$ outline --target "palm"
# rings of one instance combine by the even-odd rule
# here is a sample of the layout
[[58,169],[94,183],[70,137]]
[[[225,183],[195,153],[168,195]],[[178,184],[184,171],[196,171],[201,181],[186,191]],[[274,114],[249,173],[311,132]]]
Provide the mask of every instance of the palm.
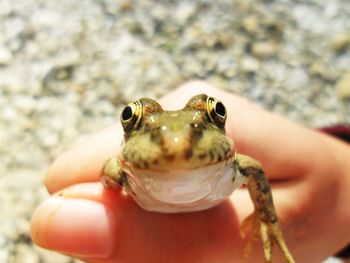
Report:
[[[118,155],[121,135],[120,126],[114,126],[100,132],[81,143],[63,155],[50,167],[46,182],[49,193],[57,193],[43,204],[34,215],[31,228],[33,240],[42,246],[76,256],[90,262],[142,262],[175,262],[240,262],[246,239],[241,237],[240,226],[244,218],[254,211],[246,189],[236,190],[231,199],[212,209],[195,213],[173,214],[150,213],[139,208],[130,197],[126,197],[122,192],[106,190],[98,181],[103,162],[110,157]],[[296,258],[305,262],[319,262],[325,255],[329,255],[344,242],[344,238],[340,240],[332,229],[324,232],[333,243],[327,245],[311,241],[310,235],[316,235],[320,226],[332,218],[322,215],[325,209],[332,210],[336,196],[321,209],[315,199],[320,200],[332,194],[321,195],[335,189],[331,179],[327,179],[327,184],[322,183],[329,172],[326,166],[326,157],[320,153],[319,139],[315,132],[304,129],[282,118],[264,111],[240,98],[214,89],[206,84],[195,82],[186,85],[163,99],[162,104],[181,108],[185,100],[193,94],[204,92],[222,99],[228,108],[227,132],[236,141],[236,149],[241,153],[250,155],[261,162],[272,183],[273,193],[276,209],[292,252],[296,251]],[[261,245],[257,241],[249,260],[256,263],[258,257],[262,257]],[[183,98],[182,102],[173,100],[173,96]],[[281,259],[278,253],[273,258]],[[319,251],[315,255],[308,251]],[[314,165],[318,162],[323,165]]]

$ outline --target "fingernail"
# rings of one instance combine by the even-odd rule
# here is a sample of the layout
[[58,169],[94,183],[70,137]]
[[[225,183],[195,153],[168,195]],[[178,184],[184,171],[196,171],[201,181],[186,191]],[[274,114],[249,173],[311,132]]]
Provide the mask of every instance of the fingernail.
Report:
[[34,242],[42,247],[82,258],[105,258],[112,254],[114,246],[114,215],[110,208],[102,203],[90,200],[82,199],[69,199],[56,196],[51,197],[38,207],[32,218],[31,225],[31,235]]

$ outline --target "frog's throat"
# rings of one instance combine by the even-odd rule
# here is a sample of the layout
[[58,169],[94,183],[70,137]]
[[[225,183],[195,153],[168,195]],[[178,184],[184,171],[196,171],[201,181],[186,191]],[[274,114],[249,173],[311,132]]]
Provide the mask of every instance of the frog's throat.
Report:
[[188,169],[165,171],[143,170],[135,170],[127,176],[130,187],[131,193],[136,202],[143,208],[150,211],[165,212],[185,212],[203,210],[214,206],[221,202],[229,196],[235,188],[239,187],[243,182],[238,178],[232,163],[232,159],[228,159],[224,161],[194,169]]

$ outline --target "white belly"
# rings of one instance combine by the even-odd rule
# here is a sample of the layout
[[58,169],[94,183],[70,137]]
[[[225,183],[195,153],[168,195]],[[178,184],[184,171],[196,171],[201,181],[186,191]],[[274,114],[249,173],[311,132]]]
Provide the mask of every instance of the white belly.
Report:
[[136,195],[132,198],[144,209],[149,211],[164,212],[169,213],[199,211],[207,209],[217,205],[231,195],[232,191],[241,186],[244,182],[244,178],[232,168],[231,160],[195,169],[164,171],[140,170],[133,170],[131,175],[127,177],[132,190]]

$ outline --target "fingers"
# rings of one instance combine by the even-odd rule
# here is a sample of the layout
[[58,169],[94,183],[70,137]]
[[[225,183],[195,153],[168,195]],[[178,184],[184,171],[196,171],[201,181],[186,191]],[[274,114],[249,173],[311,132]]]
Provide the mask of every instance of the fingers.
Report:
[[93,182],[99,180],[99,176],[104,162],[109,158],[113,156],[117,156],[123,135],[122,130],[119,124],[117,124],[110,127],[106,128],[95,134],[91,135],[79,142],[69,150],[59,156],[49,168],[46,177],[45,183],[49,192],[52,193],[71,185],[84,182]]
[[[218,90],[204,82],[196,81],[187,83],[159,100],[166,110],[182,108],[190,97],[199,93],[204,93],[221,99],[228,109],[228,117],[226,128],[229,135],[234,139],[238,152],[249,155],[261,162],[264,169],[270,178],[276,178],[281,180],[287,178],[294,178],[308,173],[308,169],[311,167],[309,157],[314,155],[317,142],[315,138],[317,133],[299,126],[279,116],[272,114],[233,94]],[[117,156],[119,151],[122,137],[122,130],[119,123],[89,137],[58,158],[49,169],[46,179],[46,185],[50,194],[75,183],[98,181],[104,161],[113,156]],[[313,162],[320,161],[314,158]]]
[[240,258],[244,243],[239,234],[239,226],[235,211],[228,201],[212,209],[195,213],[173,214],[152,213],[141,210],[130,197],[124,196],[119,192],[105,190],[100,183],[87,183],[71,186],[52,196],[39,207],[32,218],[31,233],[34,242],[43,247],[80,258],[90,262],[151,262],[165,261],[170,262],[191,262],[195,259],[208,258],[225,262],[231,262],[232,257]]
[[[73,255],[80,258],[106,258],[111,255],[115,246],[113,234],[115,231],[114,226],[117,221],[116,215],[109,206],[97,201],[92,198],[88,199],[78,198],[68,198],[61,196],[55,195],[44,202],[35,212],[32,218],[31,227],[31,236],[34,242],[39,245],[46,248],[51,249],[67,254]],[[93,190],[92,187],[88,187],[96,193],[97,189]]]

